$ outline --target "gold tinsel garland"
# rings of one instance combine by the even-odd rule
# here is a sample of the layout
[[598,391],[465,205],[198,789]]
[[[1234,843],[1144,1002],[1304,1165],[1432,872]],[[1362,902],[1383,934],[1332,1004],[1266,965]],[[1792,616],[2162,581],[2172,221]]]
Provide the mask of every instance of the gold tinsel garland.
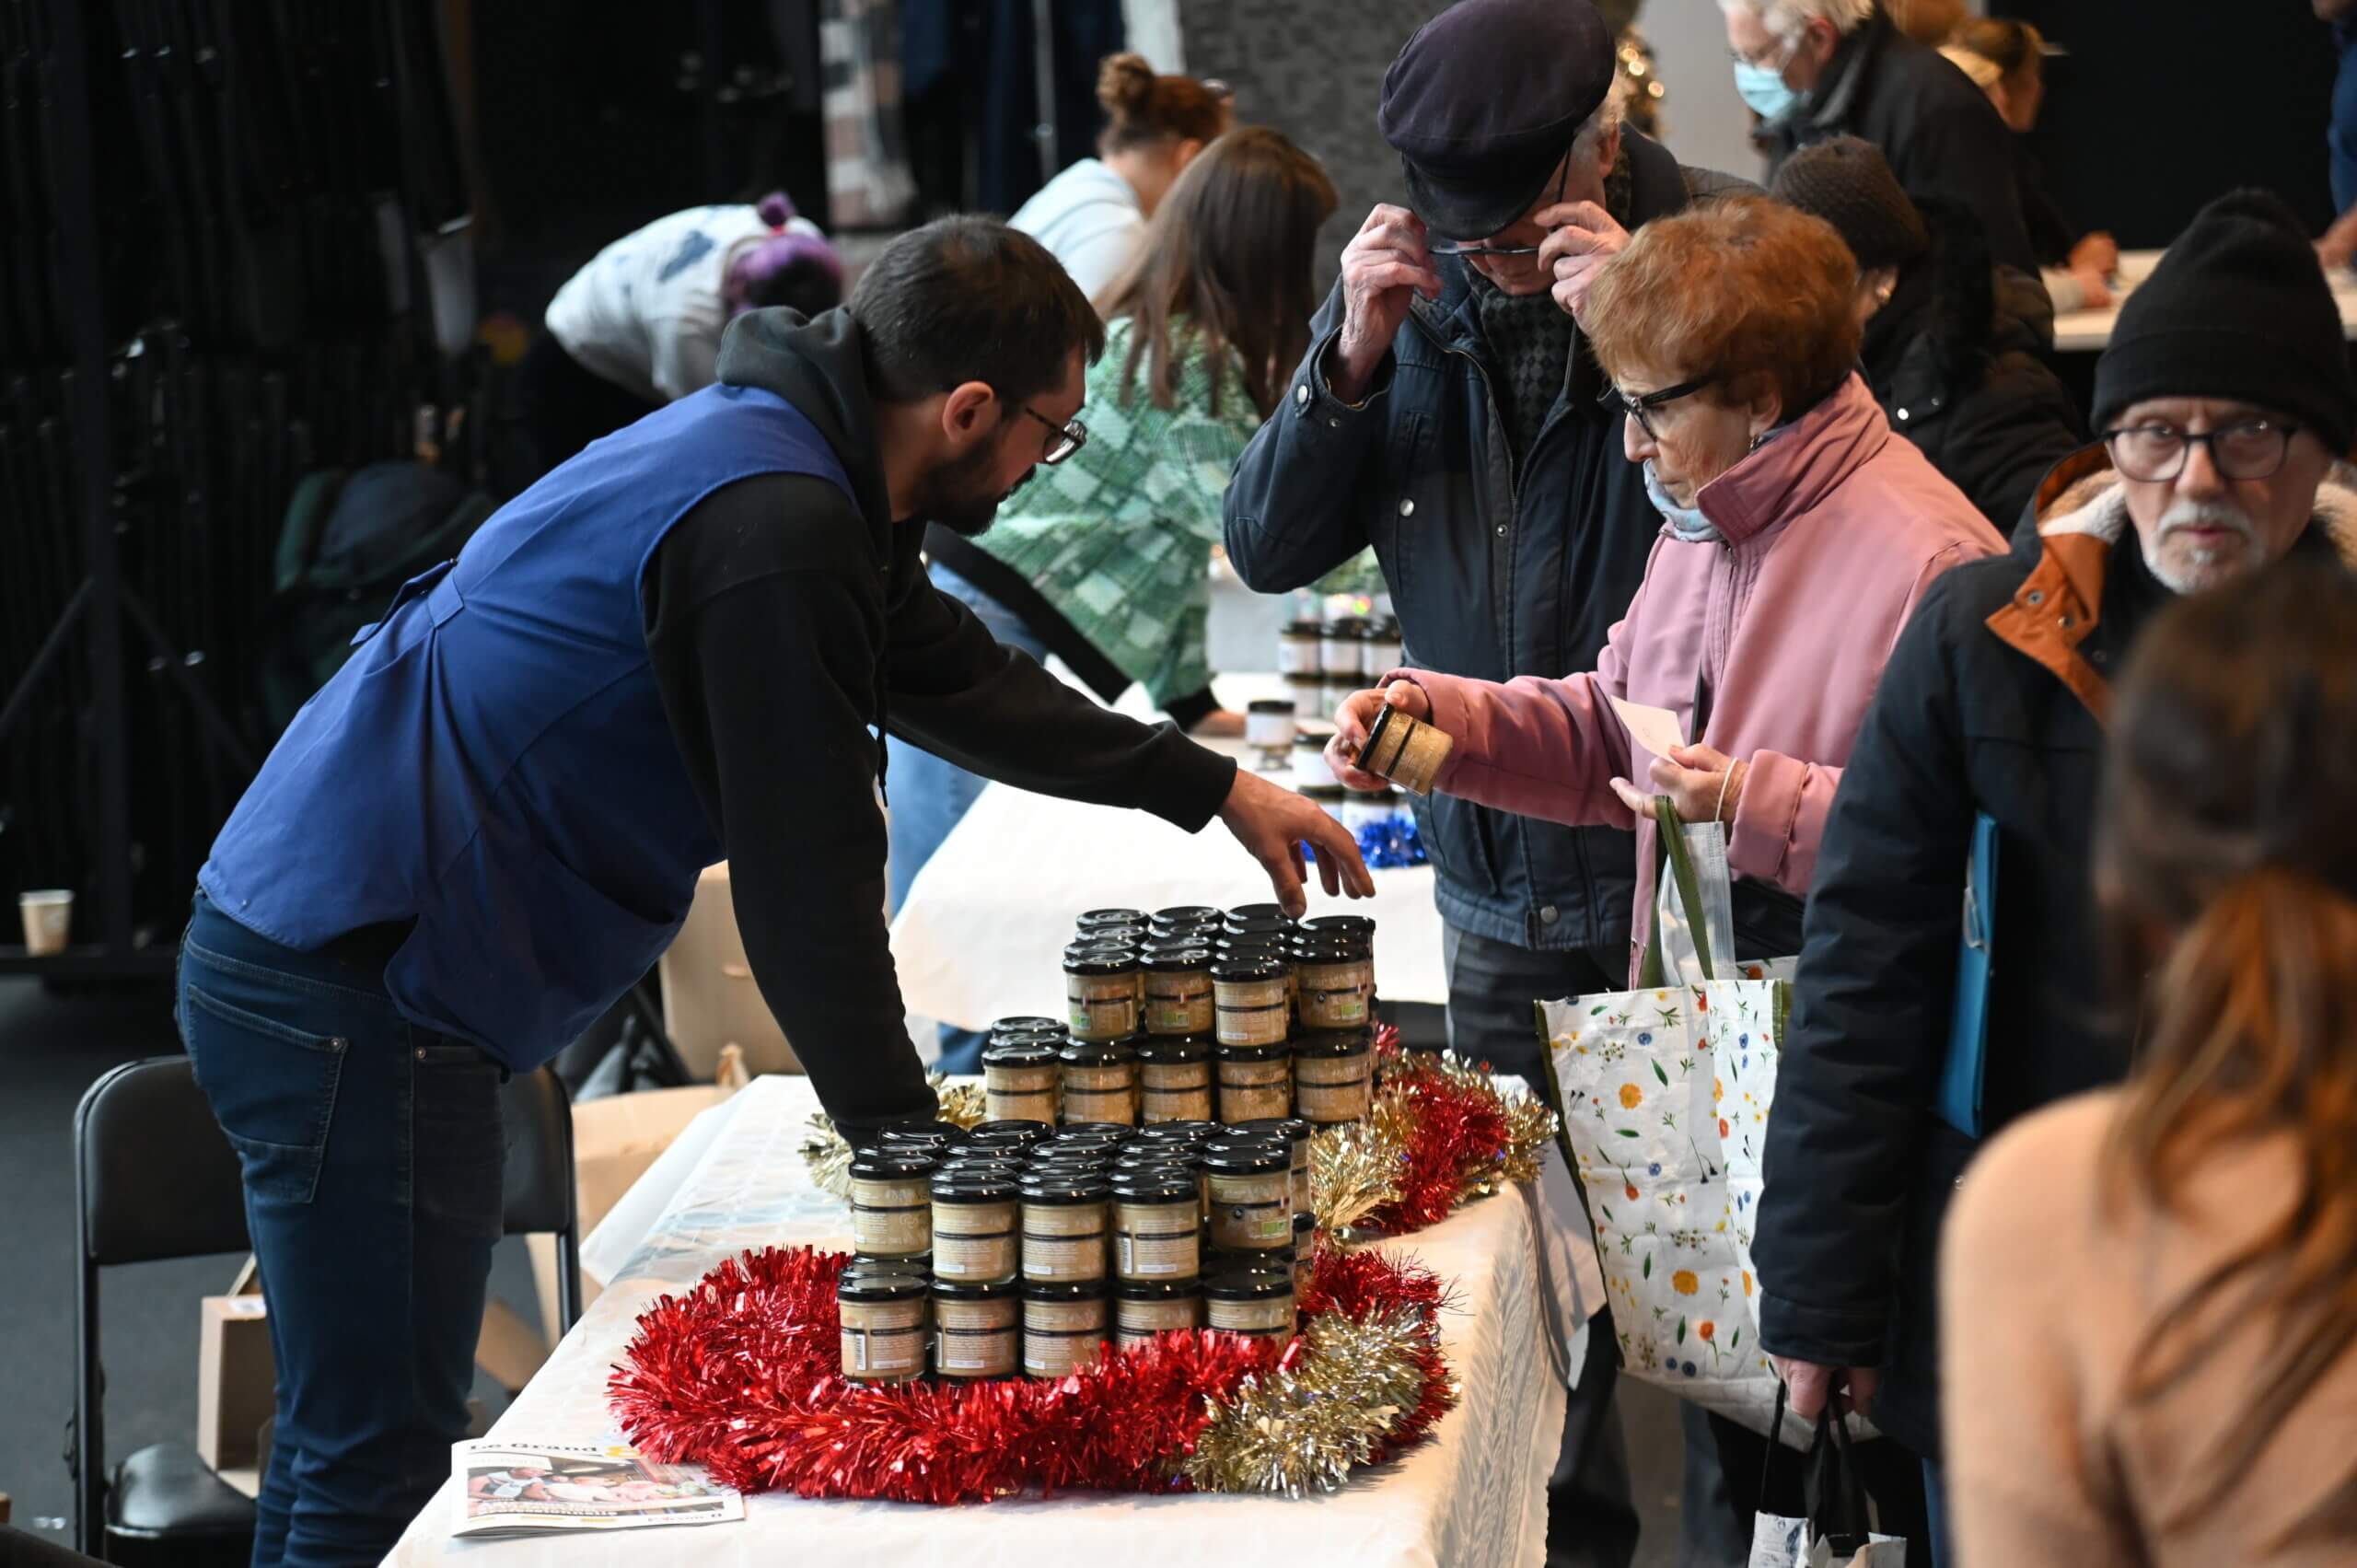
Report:
[[1335,1311],[1312,1317],[1302,1335],[1300,1353],[1266,1375],[1247,1377],[1200,1434],[1176,1470],[1202,1492],[1280,1493],[1291,1497],[1341,1489],[1353,1469],[1375,1459],[1388,1434],[1424,1397],[1426,1360],[1438,1345],[1436,1325],[1415,1308],[1405,1308],[1359,1321]]
[[[821,1190],[847,1202],[850,1197],[849,1168],[853,1155],[852,1146],[823,1111],[808,1118],[808,1135],[801,1149],[813,1182]],[[939,1103],[936,1120],[969,1129],[984,1120],[986,1102],[982,1084],[971,1081],[952,1084],[937,1072],[927,1076]]]

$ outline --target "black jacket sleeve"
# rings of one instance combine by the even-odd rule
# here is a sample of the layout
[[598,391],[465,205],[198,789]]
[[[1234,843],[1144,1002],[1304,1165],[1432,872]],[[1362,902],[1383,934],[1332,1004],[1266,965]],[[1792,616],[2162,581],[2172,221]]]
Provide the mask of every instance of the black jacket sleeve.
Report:
[[1852,754],[1829,819],[1806,913],[1804,947],[1764,1152],[1764,1181],[1753,1244],[1761,1290],[1761,1343],[1768,1352],[1838,1366],[1882,1365],[1900,1237],[1945,1049],[1975,804],[1968,785],[1953,653],[1956,637],[1980,630],[1961,613],[1950,573],[1931,587],[1899,639]]
[[1342,324],[1343,305],[1340,284],[1311,322],[1311,346],[1285,389],[1275,412],[1260,427],[1238,460],[1224,500],[1225,543],[1230,562],[1246,586],[1260,593],[1282,593],[1308,585],[1358,554],[1369,543],[1364,522],[1372,470],[1381,448],[1387,416],[1382,407],[1397,361],[1387,355],[1364,401],[1353,407],[1334,397],[1322,368]]
[[[714,493],[674,526],[650,563],[643,587],[652,668],[688,771],[728,856],[738,926],[755,979],[829,1112],[849,1131],[933,1115],[935,1102],[905,1028],[885,918],[886,832],[874,792],[877,746],[868,727],[877,705],[876,673],[886,633],[883,597],[864,543],[865,526],[840,490],[824,480],[780,476],[744,481]],[[842,540],[841,560],[795,547],[807,538]],[[830,519],[841,527],[797,527],[787,540],[782,517]]]
[[964,604],[935,588],[923,572],[914,572],[889,612],[887,720],[890,732],[980,775],[1043,794],[1086,802],[1143,808],[1190,832],[1204,827],[1224,805],[1236,778],[1235,760],[1190,741],[1174,724],[1145,725],[1106,708],[1046,671],[1028,654],[1000,645]]

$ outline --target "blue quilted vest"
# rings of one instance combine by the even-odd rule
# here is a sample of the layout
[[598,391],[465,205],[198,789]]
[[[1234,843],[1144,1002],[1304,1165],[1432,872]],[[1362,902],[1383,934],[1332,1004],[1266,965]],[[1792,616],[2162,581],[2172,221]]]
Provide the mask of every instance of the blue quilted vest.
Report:
[[654,963],[683,921],[701,871],[724,854],[683,764],[650,667],[642,608],[642,575],[668,528],[707,494],[739,479],[775,472],[823,477],[852,493],[842,464],[810,421],[777,395],[718,385],[679,401],[587,448],[493,516],[457,558],[403,586],[383,621],[359,633],[355,654],[296,717],[218,837],[198,880],[221,912],[281,945],[309,951],[360,925],[415,919],[415,931],[389,961],[385,983],[404,1016],[479,1045],[517,1071],[542,1063],[577,1036]]

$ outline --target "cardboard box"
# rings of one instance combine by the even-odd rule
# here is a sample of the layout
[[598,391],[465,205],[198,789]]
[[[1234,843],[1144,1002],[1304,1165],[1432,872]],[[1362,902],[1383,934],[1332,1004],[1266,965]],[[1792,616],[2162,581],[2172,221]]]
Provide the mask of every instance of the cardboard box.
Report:
[[206,1464],[216,1471],[254,1468],[259,1462],[256,1442],[259,1429],[272,1416],[274,1405],[274,1361],[265,1304],[260,1295],[230,1295],[202,1298],[196,1450]]
[[[698,1114],[727,1098],[745,1079],[741,1067],[724,1063],[724,1083],[646,1091],[582,1102],[572,1107],[579,1234],[586,1237]],[[557,1251],[553,1236],[531,1236],[528,1241],[547,1341],[552,1346],[560,1337],[557,1301]],[[595,1300],[605,1283],[583,1271],[582,1309]]]
[[750,1073],[801,1073],[799,1063],[754,981],[736,921],[727,865],[723,861],[702,873],[689,914],[674,942],[659,961],[664,1004],[664,1028],[691,1075],[700,1079],[715,1078],[722,1047],[738,1044]]

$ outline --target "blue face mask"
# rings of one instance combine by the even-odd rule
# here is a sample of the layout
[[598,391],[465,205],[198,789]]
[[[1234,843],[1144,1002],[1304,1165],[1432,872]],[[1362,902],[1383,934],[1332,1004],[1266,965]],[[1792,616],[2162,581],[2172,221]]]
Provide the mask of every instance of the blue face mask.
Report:
[[1800,96],[1785,83],[1781,71],[1739,60],[1734,64],[1734,77],[1739,94],[1745,102],[1764,119],[1772,122],[1782,120],[1794,107]]
[[1668,494],[1660,482],[1654,462],[1649,458],[1643,464],[1644,484],[1649,499],[1662,516],[1676,538],[1685,542],[1709,542],[1720,538],[1719,532],[1698,506],[1683,506]]

